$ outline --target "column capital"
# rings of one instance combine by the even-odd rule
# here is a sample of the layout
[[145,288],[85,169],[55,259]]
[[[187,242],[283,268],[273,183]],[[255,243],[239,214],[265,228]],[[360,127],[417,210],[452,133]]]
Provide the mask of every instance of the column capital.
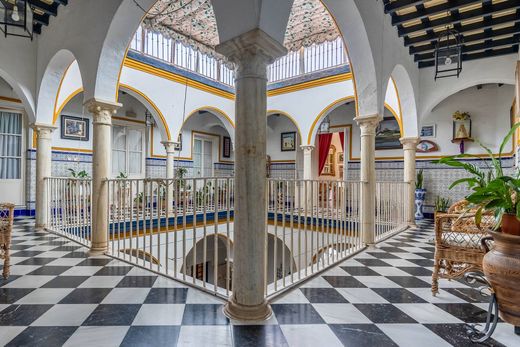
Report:
[[257,28],[229,40],[220,44],[216,48],[217,52],[227,57],[232,62],[238,66],[238,74],[240,77],[257,76],[261,76],[266,77],[266,69],[267,65],[273,62],[277,58],[283,56],[287,53],[287,49],[280,43],[260,29]]
[[379,114],[373,114],[375,115],[362,116],[358,116],[354,118],[354,119],[360,127],[362,132],[362,136],[364,134],[374,134],[375,136],[375,131],[382,118]]
[[403,137],[399,139],[402,145],[404,150],[416,150],[416,147],[419,142],[420,138],[416,137]]
[[167,154],[174,154],[175,150],[175,147],[178,143],[174,141],[170,140],[166,140],[168,141],[162,141],[161,143],[164,147]]
[[37,137],[40,138],[45,138],[50,139],[52,135],[52,132],[57,129],[57,127],[53,125],[39,123],[35,123],[31,125],[31,128],[37,133]]
[[117,110],[122,106],[122,104],[114,102],[99,99],[95,98],[91,98],[84,103],[84,106],[87,108],[88,112],[92,114],[94,118],[94,123],[105,124],[111,124],[111,119],[112,115],[116,114]]
[[315,149],[315,146],[313,145],[300,145],[300,148],[305,152],[310,152]]

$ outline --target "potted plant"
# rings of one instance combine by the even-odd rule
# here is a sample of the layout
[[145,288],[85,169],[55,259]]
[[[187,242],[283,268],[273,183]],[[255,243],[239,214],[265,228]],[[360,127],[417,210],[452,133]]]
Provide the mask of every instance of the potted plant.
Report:
[[426,189],[423,188],[424,180],[424,174],[423,169],[420,169],[417,174],[416,176],[415,203],[416,210],[415,214],[415,218],[416,220],[420,220],[424,219],[423,209],[425,198],[426,193]]
[[446,213],[448,210],[451,203],[450,199],[449,198],[445,198],[438,196],[437,195],[435,202],[435,211],[434,209],[435,215],[439,213]]
[[499,304],[500,317],[505,321],[516,326],[520,325],[520,270],[520,186],[519,171],[515,172],[512,176],[504,175],[501,159],[504,148],[511,139],[516,130],[520,127],[520,123],[516,123],[504,138],[500,146],[498,155],[494,155],[490,149],[477,141],[486,152],[492,164],[486,172],[475,165],[458,160],[469,156],[464,154],[439,160],[438,162],[450,166],[464,169],[470,175],[452,183],[451,188],[459,184],[466,183],[472,192],[465,197],[471,208],[475,209],[475,222],[477,226],[481,225],[483,213],[492,213],[495,219],[494,229],[488,231],[495,244],[490,251],[484,238],[482,243],[487,252],[483,259],[483,270],[495,293]]

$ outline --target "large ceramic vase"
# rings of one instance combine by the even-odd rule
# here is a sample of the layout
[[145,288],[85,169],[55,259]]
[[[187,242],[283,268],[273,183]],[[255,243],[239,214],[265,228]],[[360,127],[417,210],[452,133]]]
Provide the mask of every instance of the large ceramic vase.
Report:
[[487,279],[491,284],[496,295],[499,305],[500,317],[505,321],[515,326],[520,326],[520,236],[512,235],[501,232],[497,232],[489,231],[494,240],[494,246],[485,256],[483,260],[483,270]]
[[426,189],[416,189],[415,192],[415,218],[416,220],[420,220],[424,219],[423,209],[425,198],[426,193]]

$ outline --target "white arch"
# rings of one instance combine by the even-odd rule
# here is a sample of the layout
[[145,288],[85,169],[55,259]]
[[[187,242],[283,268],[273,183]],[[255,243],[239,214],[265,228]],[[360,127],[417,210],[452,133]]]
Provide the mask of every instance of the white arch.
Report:
[[391,77],[395,83],[401,114],[403,137],[411,137],[418,136],[418,116],[415,92],[407,70],[402,65],[398,64],[394,68]]
[[419,117],[419,121],[423,121],[441,101],[454,94],[460,91],[479,84],[499,83],[515,85],[515,72],[517,57],[517,53],[503,56],[484,59],[473,61],[464,62],[462,72],[459,79],[451,78],[447,78],[434,81],[434,74],[433,69],[427,69],[421,70],[420,108]]
[[377,75],[377,71],[364,18],[361,14],[358,6],[365,6],[368,1],[364,0],[321,0],[333,17],[343,37],[345,44],[348,48],[348,53],[351,66],[354,76],[356,91],[358,115],[365,116],[381,113],[382,109],[379,105],[382,97],[382,91],[378,90]]
[[23,85],[17,82],[15,78],[10,74],[6,71],[0,68],[0,78],[4,79],[9,85],[13,90],[17,96],[21,101],[26,113],[28,117],[29,123],[34,123],[36,120],[35,113],[35,109],[33,96],[29,89]]
[[[75,56],[71,51],[64,49],[57,51],[48,64],[43,75],[38,91],[38,98],[36,120],[39,123],[48,124],[52,124],[60,87],[68,69],[75,60]],[[79,70],[80,74],[81,76],[81,70]]]

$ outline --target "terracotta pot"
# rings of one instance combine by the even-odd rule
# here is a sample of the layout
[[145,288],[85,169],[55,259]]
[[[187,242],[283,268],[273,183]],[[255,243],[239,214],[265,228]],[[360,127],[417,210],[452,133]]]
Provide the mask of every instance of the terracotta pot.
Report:
[[520,236],[520,221],[515,215],[509,214],[504,214],[502,218],[501,227],[501,231],[504,233],[513,235]]
[[520,236],[511,235],[500,232],[495,232],[489,231],[494,240],[494,247],[484,256],[483,263],[483,270],[488,280],[491,284],[496,294],[499,303],[500,317],[505,321],[516,326],[520,326]]

